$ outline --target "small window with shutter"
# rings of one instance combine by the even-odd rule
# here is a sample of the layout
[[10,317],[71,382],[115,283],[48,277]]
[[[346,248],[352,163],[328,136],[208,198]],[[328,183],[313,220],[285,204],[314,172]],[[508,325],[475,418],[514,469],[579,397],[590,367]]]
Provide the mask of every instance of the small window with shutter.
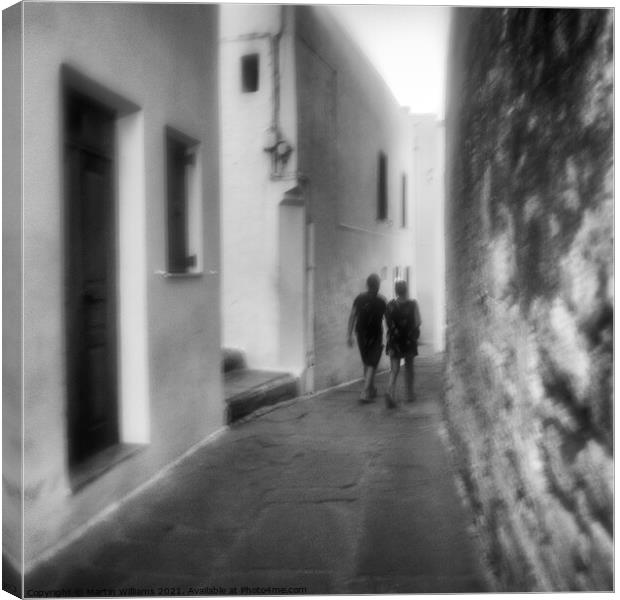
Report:
[[387,179],[387,156],[381,151],[378,156],[377,190],[377,220],[382,221],[387,220],[388,214],[388,202]]
[[401,227],[405,229],[408,225],[407,204],[408,193],[407,195],[407,175],[402,173],[401,184]]
[[200,173],[198,157],[199,146],[197,142],[170,128],[166,128],[166,164],[167,186],[167,272],[173,274],[191,273],[199,270],[198,258],[199,244],[194,232],[200,232]]

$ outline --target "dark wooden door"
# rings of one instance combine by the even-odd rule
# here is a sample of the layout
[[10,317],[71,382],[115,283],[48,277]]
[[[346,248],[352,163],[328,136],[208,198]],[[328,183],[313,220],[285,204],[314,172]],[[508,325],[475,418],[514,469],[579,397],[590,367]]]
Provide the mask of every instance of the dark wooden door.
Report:
[[116,319],[116,280],[115,257],[116,239],[114,189],[114,114],[90,99],[75,93],[66,93],[65,131],[66,241],[67,289],[68,388],[69,453],[71,463],[80,462],[98,451],[118,442]]

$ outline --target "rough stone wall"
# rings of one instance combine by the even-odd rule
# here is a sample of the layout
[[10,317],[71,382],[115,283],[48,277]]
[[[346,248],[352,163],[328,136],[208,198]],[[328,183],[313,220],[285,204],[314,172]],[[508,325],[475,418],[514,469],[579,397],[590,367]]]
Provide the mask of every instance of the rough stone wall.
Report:
[[500,590],[611,590],[613,585],[612,339],[613,317],[613,10],[491,9],[456,9],[454,13],[448,81],[447,144],[447,372],[446,415],[464,486],[475,513],[483,546]]

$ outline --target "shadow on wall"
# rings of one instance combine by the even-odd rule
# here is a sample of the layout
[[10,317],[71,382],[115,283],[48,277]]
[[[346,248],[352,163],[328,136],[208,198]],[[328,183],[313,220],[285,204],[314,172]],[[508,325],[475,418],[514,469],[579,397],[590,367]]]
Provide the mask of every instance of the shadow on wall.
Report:
[[20,597],[22,588],[21,575],[16,569],[8,558],[4,552],[2,558],[2,590],[15,596]]

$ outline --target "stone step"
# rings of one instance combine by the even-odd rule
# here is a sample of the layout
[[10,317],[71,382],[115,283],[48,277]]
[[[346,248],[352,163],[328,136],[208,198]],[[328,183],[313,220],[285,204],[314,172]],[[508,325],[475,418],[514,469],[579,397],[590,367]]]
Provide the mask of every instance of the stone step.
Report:
[[273,405],[293,398],[299,395],[299,382],[298,378],[288,373],[247,369],[235,369],[224,374],[224,390],[227,407],[226,412],[227,424],[232,423],[249,415],[260,408]]
[[222,348],[221,353],[221,358],[222,362],[221,367],[223,373],[226,373],[232,370],[239,369],[243,369],[247,366],[244,352],[242,350],[234,348]]

